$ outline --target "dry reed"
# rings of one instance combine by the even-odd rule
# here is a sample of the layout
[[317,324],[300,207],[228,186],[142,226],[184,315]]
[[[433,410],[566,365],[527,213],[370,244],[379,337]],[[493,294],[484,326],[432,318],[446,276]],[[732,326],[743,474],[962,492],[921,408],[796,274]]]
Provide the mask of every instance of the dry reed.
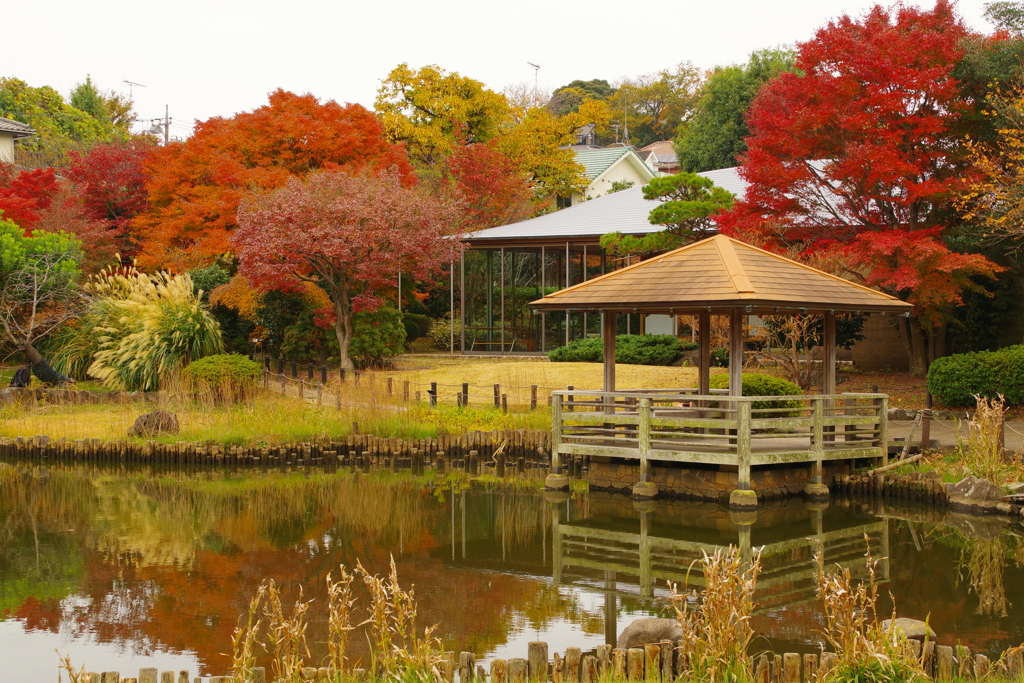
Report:
[[[282,604],[280,592],[274,580],[270,579],[263,584],[266,588],[266,601],[262,611],[267,621],[267,648],[273,655],[272,661],[276,681],[281,682],[302,680],[301,671],[305,664],[305,659],[310,656],[306,643],[307,613],[310,601],[302,601],[303,593],[300,585],[299,594],[290,615],[286,615]],[[232,675],[238,676],[239,672],[235,670]]]
[[[876,578],[877,561],[872,557],[869,544],[865,555],[868,580],[854,587],[849,568],[840,567],[828,574],[825,569],[821,545],[815,553],[817,589],[823,605],[826,621],[823,635],[836,653],[836,663],[822,678],[823,683],[843,683],[850,681],[869,683],[905,683],[927,678],[918,659],[912,655],[904,630],[895,627],[895,611],[888,627],[877,619],[876,609],[878,593]],[[869,540],[865,534],[865,544]]]
[[760,553],[755,552],[748,567],[738,548],[731,547],[726,551],[719,550],[712,556],[704,554],[701,562],[705,584],[702,601],[693,606],[685,593],[679,594],[674,583],[672,601],[683,635],[681,648],[687,657],[686,671],[682,676],[685,680],[713,683],[744,683],[754,680],[748,649],[754,635],[750,623],[757,580],[761,567]]
[[968,423],[968,435],[966,443],[960,443],[961,465],[964,474],[972,474],[999,484],[1019,480],[1024,474],[1024,465],[1019,454],[1005,459],[1002,440],[1003,420],[1007,411],[1002,394],[997,398],[991,399],[975,395],[977,407],[974,415]]
[[233,683],[246,683],[249,673],[256,665],[256,647],[259,643],[257,638],[263,621],[258,616],[261,605],[267,591],[266,585],[261,585],[250,601],[245,624],[240,624],[236,627],[232,637],[232,661]]
[[[416,625],[417,607],[413,589],[404,590],[399,583],[396,566],[392,557],[389,573],[385,578],[372,574],[358,562],[356,573],[361,576],[370,594],[369,617],[355,626],[352,621],[356,602],[352,591],[355,575],[340,566],[337,582],[328,574],[327,585],[329,608],[328,663],[334,680],[346,680],[351,675],[345,655],[351,631],[362,626],[368,626],[367,636],[371,644],[371,671],[378,680],[441,683],[440,667],[444,653],[440,640],[433,636],[434,626],[427,628],[419,636]],[[303,600],[302,587],[290,615],[286,614],[278,585],[272,579],[264,581],[251,601],[247,615],[240,619],[233,636],[232,681],[246,683],[255,664],[257,644],[271,656],[275,682],[284,683],[303,681],[302,668],[315,665],[308,661],[310,654],[306,643],[307,613],[311,600]]]
[[328,629],[328,647],[330,666],[336,671],[345,671],[347,645],[350,632],[356,627],[352,625],[352,616],[355,603],[352,586],[355,576],[347,571],[343,564],[339,569],[339,580],[334,581],[330,573],[327,577],[328,605],[329,612]]

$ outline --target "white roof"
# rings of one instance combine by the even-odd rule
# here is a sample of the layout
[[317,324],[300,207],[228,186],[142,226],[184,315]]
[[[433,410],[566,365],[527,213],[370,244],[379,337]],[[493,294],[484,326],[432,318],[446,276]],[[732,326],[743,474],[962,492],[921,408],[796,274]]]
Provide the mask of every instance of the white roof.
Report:
[[[574,237],[597,237],[612,232],[639,235],[660,231],[664,227],[652,225],[649,221],[650,211],[662,201],[644,199],[641,186],[608,194],[547,214],[508,225],[485,229],[466,236],[466,242],[477,243],[485,241],[563,239]],[[739,198],[743,196],[747,183],[740,178],[735,167],[697,174],[710,179],[717,185],[731,192]]]

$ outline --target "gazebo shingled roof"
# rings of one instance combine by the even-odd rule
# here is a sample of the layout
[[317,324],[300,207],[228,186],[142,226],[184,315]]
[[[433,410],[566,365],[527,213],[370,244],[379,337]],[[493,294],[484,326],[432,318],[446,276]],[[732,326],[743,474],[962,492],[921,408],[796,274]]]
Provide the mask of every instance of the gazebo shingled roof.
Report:
[[671,308],[677,313],[727,309],[741,307],[754,313],[821,312],[825,311],[910,312],[912,305],[885,294],[722,235],[712,237],[553,293],[530,304],[538,310],[589,310],[663,312]]

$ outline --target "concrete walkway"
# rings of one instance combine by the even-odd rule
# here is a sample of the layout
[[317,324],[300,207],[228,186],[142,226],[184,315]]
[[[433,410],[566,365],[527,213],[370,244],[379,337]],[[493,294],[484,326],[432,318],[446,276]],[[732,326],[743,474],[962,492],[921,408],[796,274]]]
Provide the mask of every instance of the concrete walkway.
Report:
[[[968,433],[967,421],[947,420],[931,420],[930,438],[933,442],[937,442],[939,448],[949,448],[958,446],[958,439],[966,441]],[[1014,420],[1005,422],[1004,432],[1006,449],[1012,452],[1019,452],[1024,450],[1024,420]],[[909,434],[913,421],[905,421],[889,420],[889,438],[905,437]],[[920,444],[921,436],[921,430],[920,425],[914,432],[911,443],[915,446]]]

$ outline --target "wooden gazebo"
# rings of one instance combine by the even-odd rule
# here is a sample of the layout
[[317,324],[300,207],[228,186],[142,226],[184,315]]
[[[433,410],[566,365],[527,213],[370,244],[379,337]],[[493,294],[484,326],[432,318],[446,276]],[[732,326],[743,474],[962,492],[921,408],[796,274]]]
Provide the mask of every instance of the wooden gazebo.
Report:
[[[729,499],[736,508],[756,505],[756,497],[750,489],[751,466],[811,461],[815,474],[809,495],[822,495],[822,461],[868,457],[886,458],[888,444],[886,414],[888,398],[883,395],[835,395],[836,312],[908,314],[913,306],[898,299],[725,236],[717,235],[554,293],[530,304],[538,311],[580,311],[603,314],[604,384],[602,392],[555,392],[553,399],[553,461],[549,487],[558,488],[568,485],[561,472],[561,455],[584,454],[640,459],[641,471],[636,495],[654,495],[658,490],[649,482],[650,460],[726,465],[738,467],[738,488]],[[743,321],[747,315],[793,315],[822,314],[824,319],[822,395],[800,397],[803,406],[752,410],[752,399],[742,397]],[[617,390],[615,379],[615,314],[620,313],[696,315],[699,339],[698,386],[694,388],[637,391]],[[730,388],[726,398],[710,392],[710,319],[713,314],[730,317]]]

